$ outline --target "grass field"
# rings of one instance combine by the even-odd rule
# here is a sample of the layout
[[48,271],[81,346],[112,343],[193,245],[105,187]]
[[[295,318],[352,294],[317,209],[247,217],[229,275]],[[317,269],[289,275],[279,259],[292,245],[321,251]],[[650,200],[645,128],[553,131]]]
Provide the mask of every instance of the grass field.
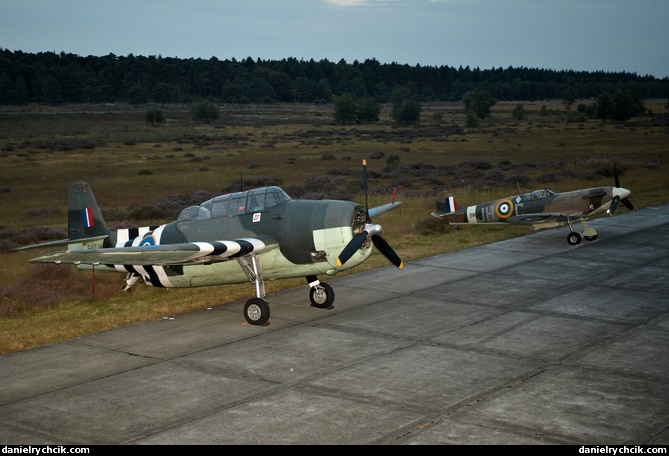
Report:
[[[169,221],[162,219],[128,219],[128,215],[175,195],[193,195],[197,192],[224,193],[244,179],[247,189],[268,182],[280,185],[293,197],[345,198],[364,202],[360,175],[362,159],[367,159],[370,176],[370,206],[387,202],[394,186],[401,185],[397,199],[403,203],[399,210],[380,216],[385,238],[405,261],[531,233],[531,229],[512,227],[467,227],[455,232],[430,216],[435,200],[452,193],[465,206],[540,187],[558,191],[612,184],[614,179],[601,170],[610,170],[615,159],[620,172],[621,184],[632,191],[630,198],[637,208],[669,202],[669,127],[665,100],[645,100],[646,107],[654,114],[622,123],[579,119],[556,101],[523,102],[527,115],[524,120],[513,120],[511,112],[517,103],[498,103],[478,128],[466,128],[462,103],[424,104],[420,124],[399,127],[389,118],[387,106],[376,124],[344,125],[333,122],[332,105],[224,105],[218,119],[208,124],[191,121],[189,106],[161,106],[168,122],[157,127],[145,123],[146,106],[108,105],[0,107],[0,242],[40,227],[66,231],[67,186],[82,178],[90,183],[110,225],[117,223],[154,224]],[[12,252],[0,248],[0,354],[94,332],[248,298],[255,293],[251,284],[184,290],[136,286],[132,294],[121,292],[121,276],[97,274],[93,291],[90,274],[77,272],[73,266],[36,266],[27,262],[43,250]],[[268,294],[285,287],[304,286],[304,279],[267,283]],[[378,253],[352,273],[388,264]],[[399,159],[399,167],[393,167],[391,158]]]

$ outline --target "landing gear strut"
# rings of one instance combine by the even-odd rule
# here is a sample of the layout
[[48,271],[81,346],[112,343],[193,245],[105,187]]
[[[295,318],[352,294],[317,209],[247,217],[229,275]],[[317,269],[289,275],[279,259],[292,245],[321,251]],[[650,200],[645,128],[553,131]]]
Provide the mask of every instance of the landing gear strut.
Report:
[[129,272],[126,276],[125,281],[124,279],[125,285],[122,290],[122,291],[126,292],[130,292],[132,287],[135,283],[141,279],[140,275],[136,273],[131,273]]
[[[598,235],[596,230],[588,225],[585,220],[581,220],[580,222],[583,228],[583,238],[588,241],[592,241],[596,240]],[[571,222],[568,218],[567,222],[570,228],[570,232],[567,237],[567,241],[569,245],[575,246],[581,243],[582,238],[580,234],[574,230]]]
[[255,283],[256,291],[256,297],[248,300],[244,307],[244,316],[247,322],[252,325],[263,325],[268,322],[270,315],[270,308],[268,303],[264,298],[266,295],[262,270],[259,259],[254,255],[250,255],[248,258],[244,256],[236,258],[241,267],[251,282]]
[[[249,279],[256,287],[256,297],[249,299],[244,306],[244,316],[247,322],[252,325],[266,325],[270,317],[270,308],[268,302],[264,299],[266,295],[262,270],[259,259],[254,255],[237,257],[236,259]],[[323,309],[332,308],[335,296],[333,288],[328,283],[320,282],[316,276],[306,276],[307,282],[310,288],[309,294],[311,303],[314,307]]]

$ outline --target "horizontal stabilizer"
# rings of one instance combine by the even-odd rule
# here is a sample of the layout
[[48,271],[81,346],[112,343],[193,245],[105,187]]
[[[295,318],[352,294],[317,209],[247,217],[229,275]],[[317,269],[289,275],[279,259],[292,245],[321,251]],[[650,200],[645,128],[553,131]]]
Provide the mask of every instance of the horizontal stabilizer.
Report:
[[99,235],[101,236],[90,237],[78,239],[65,239],[47,242],[31,245],[19,247],[12,249],[12,251],[16,251],[55,246],[68,245],[72,244],[93,243],[106,239],[109,235]]

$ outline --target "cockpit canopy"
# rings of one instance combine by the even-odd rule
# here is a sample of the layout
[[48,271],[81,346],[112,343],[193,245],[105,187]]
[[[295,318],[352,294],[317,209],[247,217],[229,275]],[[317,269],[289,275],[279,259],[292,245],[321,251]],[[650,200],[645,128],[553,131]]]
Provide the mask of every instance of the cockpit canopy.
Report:
[[271,186],[218,196],[206,201],[198,206],[191,206],[183,210],[176,221],[201,220],[212,218],[227,217],[259,212],[263,211],[291,199],[289,195],[282,189],[276,186]]
[[518,197],[521,201],[536,200],[540,200],[551,196],[556,194],[554,192],[548,189],[543,189],[539,190],[536,190],[530,193],[524,194]]

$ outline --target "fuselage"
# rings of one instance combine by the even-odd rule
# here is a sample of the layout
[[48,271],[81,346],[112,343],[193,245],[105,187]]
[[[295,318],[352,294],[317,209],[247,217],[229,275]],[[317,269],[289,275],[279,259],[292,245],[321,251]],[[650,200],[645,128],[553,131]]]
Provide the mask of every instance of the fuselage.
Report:
[[[268,187],[216,197],[198,206],[192,206],[183,210],[176,221],[159,226],[111,231],[107,247],[120,247],[199,243],[205,248],[224,241],[231,247],[252,240],[259,253],[255,254],[261,263],[265,280],[324,274],[332,275],[360,264],[371,254],[371,244],[367,243],[342,267],[337,266],[336,258],[352,238],[355,230],[365,223],[365,209],[355,202],[332,200],[292,200],[279,187]],[[138,274],[143,277],[148,285],[167,287],[189,287],[248,282],[249,278],[233,257],[219,258],[214,252],[196,262],[163,266],[135,264],[131,265],[107,265],[105,269]]]
[[610,208],[613,198],[617,196],[622,200],[631,194],[629,190],[619,187],[598,187],[559,193],[546,189],[537,190],[529,193],[521,194],[466,207],[466,209],[448,214],[439,215],[452,223],[509,223],[533,225],[540,221],[539,215],[551,216],[554,223],[567,223],[568,218],[577,219],[587,217],[593,217],[604,213]]

